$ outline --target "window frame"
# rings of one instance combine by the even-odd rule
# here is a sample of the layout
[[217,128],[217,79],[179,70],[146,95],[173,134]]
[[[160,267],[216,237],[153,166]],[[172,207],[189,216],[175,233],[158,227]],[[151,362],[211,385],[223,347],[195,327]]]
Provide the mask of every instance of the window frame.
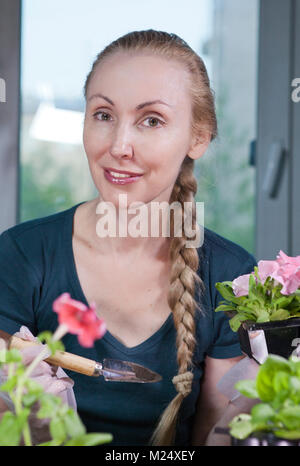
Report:
[[[296,105],[291,99],[292,90],[291,83],[297,66],[298,73],[300,78],[299,63],[299,33],[295,24],[300,24],[300,0],[260,0],[259,50],[257,116],[256,171],[256,259],[273,260],[281,249],[288,255],[296,255],[300,253],[300,242],[299,233],[300,229],[299,208],[296,201],[299,197],[299,186],[296,182],[300,172],[300,166],[296,156],[300,149],[300,140],[296,130],[299,120],[300,103]],[[278,166],[279,177],[275,177],[276,181],[276,193],[272,196],[271,191],[265,192],[268,170],[276,160],[281,162]],[[280,144],[282,151],[280,157],[274,153],[274,143]],[[298,34],[298,43],[296,47],[296,34]]]
[[0,210],[0,233],[4,230],[18,223],[19,215],[19,170],[20,162],[19,158],[20,134],[20,58],[21,24],[21,0],[0,0],[0,77],[5,81],[5,102],[0,102]]

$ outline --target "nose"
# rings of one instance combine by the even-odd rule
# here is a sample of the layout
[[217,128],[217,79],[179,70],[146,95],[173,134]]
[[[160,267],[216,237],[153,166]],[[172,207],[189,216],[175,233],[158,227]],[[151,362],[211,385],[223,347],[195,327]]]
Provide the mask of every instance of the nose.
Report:
[[133,149],[133,145],[132,136],[129,127],[125,124],[120,124],[115,127],[112,137],[110,152],[113,157],[118,158],[132,158],[134,153]]

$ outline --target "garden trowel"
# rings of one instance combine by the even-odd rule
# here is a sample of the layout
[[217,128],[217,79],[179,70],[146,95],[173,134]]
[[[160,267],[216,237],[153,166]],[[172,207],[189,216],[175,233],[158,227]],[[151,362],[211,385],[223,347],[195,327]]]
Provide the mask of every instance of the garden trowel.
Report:
[[[49,357],[45,358],[45,361],[56,366],[90,376],[103,376],[106,381],[144,383],[157,382],[161,380],[162,378],[159,374],[141,365],[132,362],[107,358],[100,362],[96,361],[70,353],[62,351],[56,351],[56,353]],[[40,344],[39,342],[26,340],[7,334],[6,332],[0,331],[0,338],[4,339],[9,349],[14,348],[20,350],[30,347],[30,346]]]

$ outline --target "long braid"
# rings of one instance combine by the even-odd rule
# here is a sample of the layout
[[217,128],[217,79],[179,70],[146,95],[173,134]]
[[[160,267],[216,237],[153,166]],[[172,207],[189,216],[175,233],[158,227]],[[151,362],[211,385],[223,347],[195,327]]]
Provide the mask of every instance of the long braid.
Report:
[[[176,431],[176,426],[180,407],[184,398],[190,393],[193,379],[192,368],[192,360],[196,344],[195,335],[195,310],[199,307],[194,298],[196,283],[203,291],[203,283],[197,272],[199,265],[197,249],[186,247],[187,236],[176,237],[173,235],[171,240],[170,251],[171,266],[170,287],[168,295],[168,304],[173,313],[174,324],[177,332],[176,340],[177,352],[178,375],[173,378],[173,382],[178,393],[164,411],[150,441],[152,445],[160,446],[173,444]],[[190,202],[197,191],[197,183],[193,173],[194,161],[186,157],[171,196],[170,203],[177,201],[184,207],[184,202]],[[193,231],[196,226],[196,209],[193,207],[192,224]],[[174,226],[174,219],[171,223],[171,231]]]

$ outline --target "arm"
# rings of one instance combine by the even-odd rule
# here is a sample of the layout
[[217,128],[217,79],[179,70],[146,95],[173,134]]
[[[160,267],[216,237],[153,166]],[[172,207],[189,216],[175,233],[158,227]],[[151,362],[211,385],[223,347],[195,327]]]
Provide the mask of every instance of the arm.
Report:
[[[246,412],[250,400],[240,397],[234,403],[229,403],[231,397],[227,390],[226,395],[217,389],[217,384],[229,370],[236,366],[239,361],[244,360],[244,356],[230,357],[238,348],[238,335],[232,331],[229,324],[229,317],[223,312],[214,313],[214,309],[220,304],[222,297],[213,286],[212,293],[213,298],[211,304],[213,318],[211,346],[207,348],[208,355],[204,362],[204,375],[197,404],[192,434],[192,445],[212,445],[214,441],[216,445],[230,445],[230,436],[213,435],[214,426],[227,427],[229,421],[236,415],[242,412]],[[228,254],[222,246],[219,250],[211,249],[209,263],[212,285],[218,282],[234,280],[238,276],[252,272],[257,262],[251,254],[240,256],[241,251],[236,244],[238,254]],[[243,398],[243,406],[234,406],[239,399]],[[248,370],[246,370],[241,378],[249,378]]]
[[229,403],[229,399],[217,389],[217,384],[224,375],[239,361],[245,357],[240,355],[239,357],[224,359],[218,359],[207,357],[205,361],[204,376],[196,410],[192,436],[192,445],[205,445],[209,446],[214,445],[230,445],[230,437],[226,435],[213,434],[214,429],[217,425],[221,427],[227,427],[228,423],[233,417],[242,412],[249,412],[251,408],[258,400],[247,399],[241,396],[233,403]]

